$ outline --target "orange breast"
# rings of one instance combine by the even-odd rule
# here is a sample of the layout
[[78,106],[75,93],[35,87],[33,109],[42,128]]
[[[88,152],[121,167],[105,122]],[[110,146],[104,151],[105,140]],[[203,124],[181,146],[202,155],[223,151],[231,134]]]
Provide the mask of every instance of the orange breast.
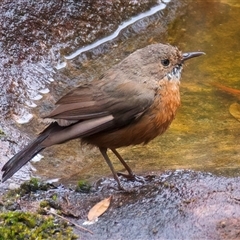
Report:
[[125,146],[141,144],[141,143],[145,144],[159,135],[165,132],[171,123],[175,116],[180,103],[179,85],[178,81],[162,81],[160,87],[155,98],[154,102],[150,108],[137,120],[129,125],[113,132],[109,132],[98,134],[86,139],[88,143],[95,145],[99,147],[112,148],[117,148]]

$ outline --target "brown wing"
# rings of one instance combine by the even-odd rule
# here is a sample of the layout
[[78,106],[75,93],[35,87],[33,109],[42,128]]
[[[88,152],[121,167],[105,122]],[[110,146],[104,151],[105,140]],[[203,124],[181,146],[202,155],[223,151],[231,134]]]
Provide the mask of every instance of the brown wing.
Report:
[[120,74],[118,74],[114,71],[109,73],[104,77],[102,79],[93,81],[90,83],[76,88],[64,96],[57,102],[58,106],[46,117],[56,119],[59,125],[65,128],[48,137],[42,144],[45,146],[49,146],[57,143],[61,143],[70,139],[86,137],[104,131],[118,129],[126,125],[143,114],[154,101],[155,91],[153,88],[147,88],[145,84],[134,81],[128,80]]
[[100,111],[99,107],[97,105],[93,95],[93,90],[92,85],[88,84],[89,85],[80,86],[76,88],[67,94],[59,100],[55,105],[59,105],[48,115],[44,117],[47,118],[62,119],[69,120],[84,120],[99,117],[108,115],[108,113],[104,111]]
[[141,84],[135,82],[129,81],[122,82],[120,83],[116,81],[105,81],[97,80],[89,84],[82,86],[76,88],[63,97],[57,102],[58,106],[46,117],[51,118],[58,119],[82,121],[112,115],[114,120],[115,121],[122,124],[126,123],[143,113],[152,103],[154,99],[154,91],[146,88]]

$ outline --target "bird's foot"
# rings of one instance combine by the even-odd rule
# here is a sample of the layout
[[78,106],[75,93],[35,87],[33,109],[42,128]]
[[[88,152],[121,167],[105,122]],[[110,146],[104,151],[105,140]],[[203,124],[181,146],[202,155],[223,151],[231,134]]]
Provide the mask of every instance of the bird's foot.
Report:
[[134,174],[126,174],[118,172],[117,175],[120,176],[124,177],[125,178],[130,181],[137,181],[143,183],[145,183],[145,178],[141,176],[138,176]]

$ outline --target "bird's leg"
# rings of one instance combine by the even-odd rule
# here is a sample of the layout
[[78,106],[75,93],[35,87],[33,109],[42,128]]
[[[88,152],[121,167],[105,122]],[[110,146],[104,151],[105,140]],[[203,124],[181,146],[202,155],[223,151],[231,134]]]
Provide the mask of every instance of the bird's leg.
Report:
[[110,159],[107,154],[107,149],[105,148],[99,148],[100,151],[108,165],[112,172],[114,178],[117,182],[119,189],[124,190],[124,189],[121,184],[117,174],[114,168]]
[[111,148],[111,150],[120,161],[127,171],[128,173],[128,175],[120,173],[116,173],[119,175],[121,175],[129,179],[135,180],[135,176],[132,170],[131,169],[121,156],[117,151],[116,149]]

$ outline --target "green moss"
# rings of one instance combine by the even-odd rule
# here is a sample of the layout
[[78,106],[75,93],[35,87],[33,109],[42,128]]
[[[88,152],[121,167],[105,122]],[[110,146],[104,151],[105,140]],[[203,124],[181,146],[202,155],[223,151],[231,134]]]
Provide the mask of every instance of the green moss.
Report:
[[56,195],[55,193],[52,197],[53,202],[54,201],[57,201],[58,197],[57,193]]
[[28,239],[32,240],[39,239],[39,240],[44,239],[60,239],[64,240],[77,239],[77,236],[73,233],[72,229],[64,222],[59,221],[50,216],[42,216],[38,214],[25,213],[21,212],[7,212],[0,214],[0,223],[1,221],[0,230],[0,239],[4,239],[13,240],[17,239],[19,240]]
[[21,195],[24,194],[26,194],[32,192],[36,192],[38,190],[47,190],[48,188],[48,184],[43,183],[41,182],[36,178],[31,178],[30,181],[24,182],[20,187],[20,191]]
[[49,207],[49,202],[45,200],[44,200],[40,202],[40,208],[44,208]]
[[[50,199],[46,199],[40,202],[39,207],[40,208],[36,211],[40,214],[46,214],[48,209],[52,208],[59,211],[59,214],[61,214],[61,207],[57,201],[52,199],[53,198],[48,198]],[[56,196],[58,195],[54,195],[52,196]],[[56,198],[57,200],[57,197]]]
[[53,187],[51,184],[42,182],[39,179],[35,178],[31,178],[30,180],[25,182],[17,189],[13,190],[13,193],[18,194],[21,196],[22,196],[29,193],[38,191],[39,190],[46,191]]
[[2,129],[0,127],[0,138],[6,136]]
[[75,191],[77,192],[81,192],[88,193],[90,191],[91,187],[91,185],[87,182],[83,180],[79,180],[81,181],[78,181]]

